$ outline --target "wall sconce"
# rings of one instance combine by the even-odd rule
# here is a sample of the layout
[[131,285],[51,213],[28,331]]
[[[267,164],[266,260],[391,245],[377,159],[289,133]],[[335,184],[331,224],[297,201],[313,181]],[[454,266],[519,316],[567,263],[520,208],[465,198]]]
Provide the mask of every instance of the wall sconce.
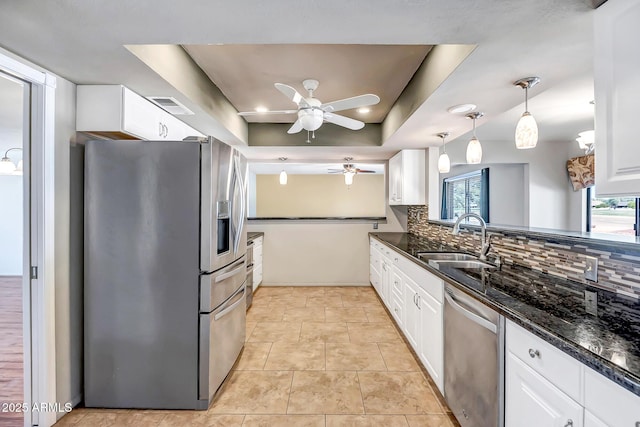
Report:
[[436,135],[442,139],[442,145],[444,152],[439,156],[438,163],[438,169],[440,173],[448,173],[450,170],[450,159],[446,151],[446,147],[445,138],[451,134],[448,132],[443,132]]
[[538,129],[537,124],[534,118],[528,111],[528,90],[538,84],[540,81],[540,77],[527,77],[514,82],[514,86],[519,86],[525,89],[525,110],[518,122],[515,132],[515,141],[517,149],[528,149],[533,148],[537,145],[538,137]]
[[0,175],[22,175],[23,169],[23,163],[22,159],[18,162],[17,167],[13,162],[8,156],[9,151],[18,150],[22,151],[23,148],[15,147],[7,150],[4,155],[0,161]]
[[471,139],[468,144],[466,152],[466,159],[468,164],[480,164],[482,157],[482,148],[480,143],[476,136],[476,120],[485,114],[481,112],[473,112],[466,115],[466,117],[473,120],[473,135]]
[[[283,166],[283,170],[280,172],[279,181],[280,185],[286,185],[288,181],[288,177],[286,172]],[[279,160],[283,161],[283,162],[287,160],[287,157],[280,157]]]

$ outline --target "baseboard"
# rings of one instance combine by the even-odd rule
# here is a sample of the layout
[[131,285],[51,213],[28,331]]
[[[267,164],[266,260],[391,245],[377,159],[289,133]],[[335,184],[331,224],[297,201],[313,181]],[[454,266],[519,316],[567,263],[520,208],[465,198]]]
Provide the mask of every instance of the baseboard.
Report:
[[263,283],[259,286],[270,287],[371,287],[371,283]]

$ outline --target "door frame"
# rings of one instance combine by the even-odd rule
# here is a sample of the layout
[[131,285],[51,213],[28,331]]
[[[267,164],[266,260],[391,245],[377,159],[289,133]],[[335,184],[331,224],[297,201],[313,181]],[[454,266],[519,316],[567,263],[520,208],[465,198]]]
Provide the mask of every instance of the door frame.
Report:
[[[31,409],[34,404],[56,404],[55,315],[55,266],[54,235],[55,182],[54,178],[55,164],[55,99],[56,77],[9,56],[7,51],[0,50],[0,71],[30,84],[30,143],[23,146],[23,156],[31,161],[24,161],[24,202],[23,307],[24,390],[24,403]],[[32,411],[24,411],[24,427],[36,425],[46,427],[54,425],[58,414],[54,411]],[[31,277],[32,267],[36,267],[38,273]]]

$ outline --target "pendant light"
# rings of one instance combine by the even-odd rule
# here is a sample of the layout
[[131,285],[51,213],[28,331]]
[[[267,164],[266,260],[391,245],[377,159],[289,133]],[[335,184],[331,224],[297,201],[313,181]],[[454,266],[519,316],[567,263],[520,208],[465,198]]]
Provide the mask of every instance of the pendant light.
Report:
[[17,167],[13,162],[8,156],[9,152],[14,150],[18,150],[22,151],[22,148],[16,147],[14,148],[10,148],[6,151],[4,155],[0,160],[0,175],[22,175],[22,160],[20,160]]
[[576,139],[581,149],[585,150],[585,155],[591,153],[594,149],[595,139],[594,130],[589,130],[578,133],[580,134]]
[[[279,183],[282,185],[286,185],[288,181],[288,177],[286,172],[283,167],[283,169],[280,174],[279,179]],[[279,160],[283,161],[283,162],[287,160],[287,157],[280,157]]]
[[528,149],[533,148],[537,145],[538,137],[538,129],[537,124],[534,118],[528,111],[528,90],[540,82],[540,77],[527,77],[514,82],[514,86],[519,86],[525,90],[525,110],[517,124],[515,132],[515,141],[517,149]]
[[480,164],[482,157],[482,148],[480,143],[476,136],[476,120],[485,114],[481,112],[472,112],[468,114],[467,113],[466,117],[473,120],[473,135],[471,139],[468,144],[466,152],[466,159],[468,164]]
[[442,139],[442,145],[444,152],[439,156],[438,163],[438,169],[440,173],[448,173],[450,170],[450,160],[448,155],[446,152],[446,147],[445,138],[451,134],[448,132],[443,132],[436,135]]

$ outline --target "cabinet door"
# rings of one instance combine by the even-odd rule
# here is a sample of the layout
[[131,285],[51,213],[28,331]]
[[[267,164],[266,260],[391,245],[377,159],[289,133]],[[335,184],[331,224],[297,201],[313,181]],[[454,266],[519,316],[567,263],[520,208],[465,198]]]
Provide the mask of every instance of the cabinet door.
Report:
[[381,298],[389,310],[393,310],[390,303],[390,290],[393,272],[391,263],[386,256],[382,256],[381,261],[381,294]]
[[126,88],[122,88],[123,94],[122,131],[143,139],[152,140],[163,139],[164,129],[161,125],[160,120],[160,109],[149,101]]
[[161,124],[165,126],[165,135],[163,139],[175,141],[179,141],[189,136],[197,136],[201,138],[202,134],[177,118],[168,113],[163,111],[160,118]]
[[443,311],[442,304],[417,285],[417,302],[419,321],[417,341],[418,350],[417,351],[422,362],[441,392],[443,392]]
[[585,410],[585,420],[584,427],[609,427],[609,426],[587,410]]
[[402,153],[400,152],[389,160],[389,205],[398,205],[402,204]]
[[404,300],[404,308],[405,322],[403,331],[407,339],[417,354],[419,350],[417,341],[419,322],[418,304],[417,300],[418,296],[418,287],[412,280],[408,279],[403,282],[404,286],[404,290],[403,294]]
[[594,66],[595,102],[595,137],[597,149],[596,175],[597,183],[596,190],[598,196],[605,195],[615,196],[636,195],[640,192],[640,145],[636,143],[637,137],[637,96],[640,91],[640,51],[637,46],[640,35],[640,1],[610,0],[595,10]]
[[583,407],[578,404],[548,381],[525,364],[511,352],[507,352],[505,381],[506,385],[505,414],[505,425],[523,427],[579,427],[583,426]]

